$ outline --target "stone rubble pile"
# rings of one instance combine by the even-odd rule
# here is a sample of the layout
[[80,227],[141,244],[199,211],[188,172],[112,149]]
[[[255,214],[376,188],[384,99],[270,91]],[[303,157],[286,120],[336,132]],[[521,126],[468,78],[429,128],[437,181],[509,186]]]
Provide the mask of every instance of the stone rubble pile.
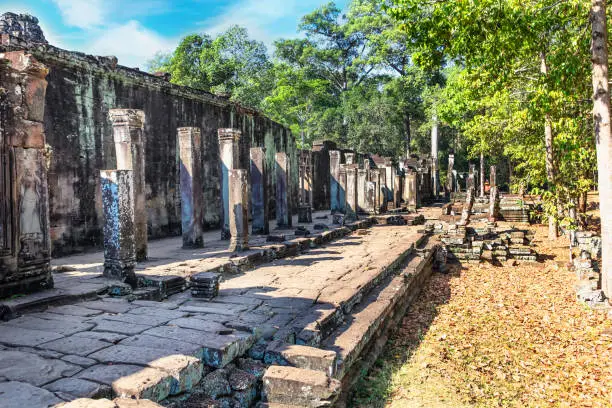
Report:
[[477,226],[469,227],[452,224],[445,231],[443,223],[430,226],[435,234],[439,236],[447,255],[448,261],[457,262],[479,263],[482,259],[494,262],[504,262],[510,259],[518,261],[537,262],[537,254],[530,244],[534,234],[528,231],[513,229],[508,230],[496,228],[495,223],[488,222]]

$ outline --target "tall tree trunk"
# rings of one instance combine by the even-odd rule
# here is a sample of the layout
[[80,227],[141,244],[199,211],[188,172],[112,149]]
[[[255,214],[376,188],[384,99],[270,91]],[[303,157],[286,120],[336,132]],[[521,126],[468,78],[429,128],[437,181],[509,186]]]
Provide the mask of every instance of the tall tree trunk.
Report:
[[411,132],[411,121],[410,114],[406,111],[404,114],[404,118],[405,138],[405,146],[406,158],[409,159],[410,157]]
[[592,63],[594,131],[597,149],[598,173],[598,185],[600,197],[600,206],[602,245],[602,289],[608,298],[612,297],[612,135],[610,121],[610,97],[608,71],[608,42],[606,12],[606,0],[592,0],[591,14],[592,32]]
[[[545,113],[545,146],[546,154],[545,159],[547,179],[550,188],[554,186],[555,180],[554,154],[553,147],[553,138],[552,119],[550,113]],[[551,215],[549,218],[549,231],[548,236],[549,240],[556,240],[558,236],[558,225],[555,217]],[[546,76],[548,76],[548,67],[546,61],[546,55],[543,51],[540,55],[541,61],[541,73]]]
[[480,198],[485,197],[485,170],[484,155],[482,151],[481,150],[480,157]]
[[433,120],[433,124],[431,132],[431,148],[432,164],[433,194],[437,199],[439,192],[439,179],[438,156],[438,121],[436,116],[434,114]]

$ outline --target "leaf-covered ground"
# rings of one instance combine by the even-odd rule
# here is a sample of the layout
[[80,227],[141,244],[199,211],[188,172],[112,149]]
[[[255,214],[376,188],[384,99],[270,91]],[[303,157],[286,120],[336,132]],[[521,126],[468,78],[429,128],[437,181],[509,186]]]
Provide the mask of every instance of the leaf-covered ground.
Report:
[[604,313],[590,310],[574,300],[575,276],[564,266],[568,259],[567,242],[561,240],[552,245],[544,239],[545,228],[538,228],[535,243],[543,261],[539,263],[497,267],[489,264],[471,265],[467,267],[454,266],[448,275],[435,274],[413,305],[376,366],[359,384],[353,402],[354,406],[429,407],[506,407],[612,407],[612,323]]

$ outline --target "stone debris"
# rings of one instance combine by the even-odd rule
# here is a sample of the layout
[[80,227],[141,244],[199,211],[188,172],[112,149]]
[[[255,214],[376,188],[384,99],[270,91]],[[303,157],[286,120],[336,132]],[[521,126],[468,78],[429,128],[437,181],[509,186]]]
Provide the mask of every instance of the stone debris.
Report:
[[204,272],[191,276],[190,280],[191,282],[191,293],[194,298],[213,299],[218,295],[219,291],[219,287],[221,276],[220,274],[209,272]]

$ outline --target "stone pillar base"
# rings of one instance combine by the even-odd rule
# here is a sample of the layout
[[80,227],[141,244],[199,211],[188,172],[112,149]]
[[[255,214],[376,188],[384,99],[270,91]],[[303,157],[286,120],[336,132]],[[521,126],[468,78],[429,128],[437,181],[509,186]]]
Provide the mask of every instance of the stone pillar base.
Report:
[[309,206],[300,206],[298,209],[298,222],[301,223],[312,223],[312,208]]

